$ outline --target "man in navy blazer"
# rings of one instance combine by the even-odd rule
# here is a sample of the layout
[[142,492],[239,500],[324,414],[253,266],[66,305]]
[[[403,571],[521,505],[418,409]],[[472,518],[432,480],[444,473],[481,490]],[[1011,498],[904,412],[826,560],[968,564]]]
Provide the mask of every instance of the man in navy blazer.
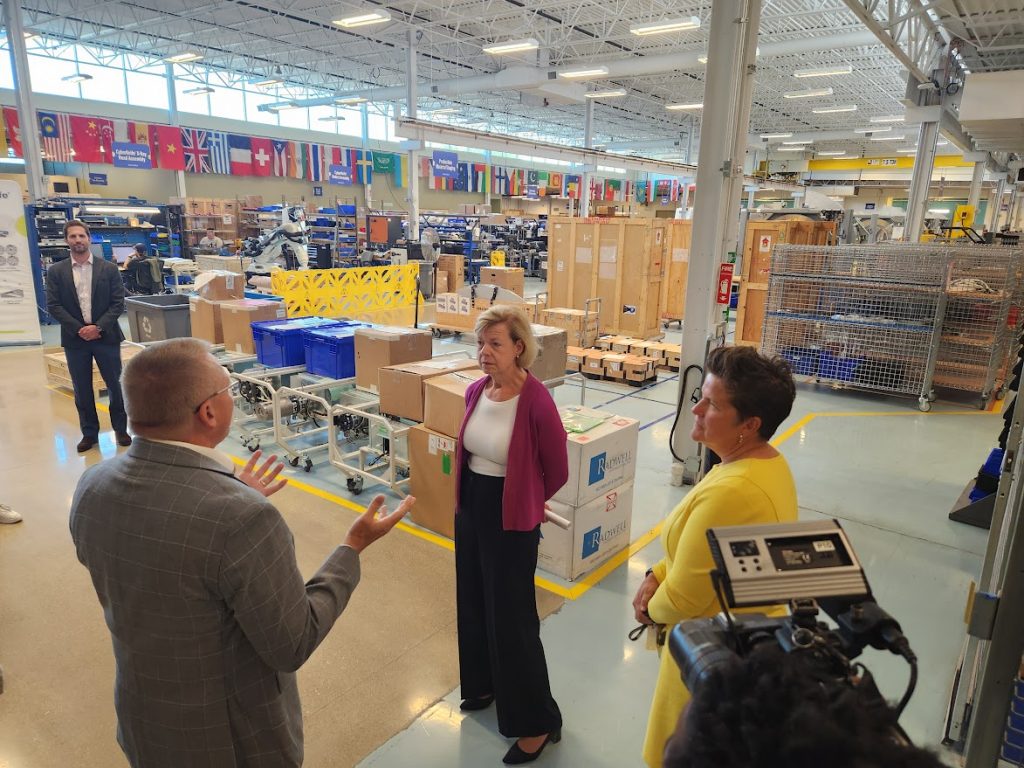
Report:
[[47,311],[61,324],[61,344],[64,349],[73,386],[82,435],[77,447],[79,454],[97,445],[99,428],[92,381],[94,359],[106,384],[109,398],[109,414],[118,445],[131,446],[120,384],[121,367],[120,344],[125,338],[117,320],[124,309],[124,288],[118,267],[102,258],[95,259],[90,250],[90,234],[87,224],[77,220],[69,220],[64,227],[65,238],[70,250],[70,258],[56,263],[47,270],[46,281]]

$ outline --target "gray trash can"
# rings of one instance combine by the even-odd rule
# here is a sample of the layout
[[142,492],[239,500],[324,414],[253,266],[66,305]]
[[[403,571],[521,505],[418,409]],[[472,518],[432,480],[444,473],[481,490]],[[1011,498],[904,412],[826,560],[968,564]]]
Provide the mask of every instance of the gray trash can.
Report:
[[131,340],[138,342],[149,342],[191,336],[191,326],[188,296],[177,294],[129,297],[125,301],[128,317]]

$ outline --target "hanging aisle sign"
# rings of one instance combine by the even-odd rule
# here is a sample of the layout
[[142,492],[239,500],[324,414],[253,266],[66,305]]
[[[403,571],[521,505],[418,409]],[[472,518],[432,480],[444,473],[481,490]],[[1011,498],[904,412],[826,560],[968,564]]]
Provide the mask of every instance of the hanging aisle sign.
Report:
[[32,270],[32,262],[29,253],[25,215],[20,184],[7,180],[0,180],[0,346],[19,344],[38,344],[42,342]]
[[329,168],[329,173],[328,180],[330,184],[347,186],[352,184],[352,170],[349,166],[332,164]]
[[456,179],[458,178],[458,158],[457,153],[434,150],[432,160],[433,176],[438,177]]
[[113,165],[119,167],[146,169],[152,168],[151,147],[147,144],[140,144],[120,142],[113,142],[112,147],[112,155]]

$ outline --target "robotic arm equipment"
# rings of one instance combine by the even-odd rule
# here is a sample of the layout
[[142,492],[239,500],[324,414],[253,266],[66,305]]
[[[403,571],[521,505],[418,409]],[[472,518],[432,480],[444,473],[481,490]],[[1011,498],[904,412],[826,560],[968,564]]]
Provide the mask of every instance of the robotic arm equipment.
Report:
[[257,238],[248,238],[243,244],[242,256],[253,259],[252,271],[261,274],[269,274],[274,266],[286,269],[308,270],[308,233],[306,225],[304,209],[298,205],[287,208],[286,222]]

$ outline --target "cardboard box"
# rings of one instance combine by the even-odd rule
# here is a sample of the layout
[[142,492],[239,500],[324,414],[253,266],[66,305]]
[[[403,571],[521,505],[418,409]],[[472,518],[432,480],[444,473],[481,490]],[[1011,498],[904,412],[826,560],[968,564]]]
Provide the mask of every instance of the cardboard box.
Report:
[[258,208],[263,206],[263,197],[259,195],[247,195],[242,200],[242,204],[244,208]]
[[553,499],[575,507],[584,505],[633,479],[635,475],[639,427],[637,420],[578,406],[572,406],[559,409],[568,434],[569,477],[567,483],[554,495]]
[[191,330],[191,335],[195,338],[203,339],[213,344],[223,344],[223,333],[220,303],[207,300],[197,296],[189,296],[189,303]]
[[356,330],[354,334],[355,363],[356,371],[356,386],[374,392],[379,392],[378,372],[381,367],[424,360],[429,360],[432,356],[432,337],[429,331],[411,328],[381,326]]
[[625,374],[624,365],[627,355],[619,353],[607,353],[603,359],[605,377],[611,379],[625,379]]
[[645,356],[656,359],[655,367],[666,367],[666,362],[669,345],[661,342],[648,342],[646,346]]
[[624,362],[623,367],[625,374],[625,380],[630,382],[641,383],[657,376],[655,368],[656,360],[650,357],[634,355],[627,355]]
[[586,351],[584,348],[573,346],[567,346],[566,351],[566,371],[575,373],[580,371],[584,363]]
[[551,523],[542,524],[537,566],[550,573],[571,581],[592,570],[629,546],[634,485],[631,481],[608,491],[589,503],[576,507],[555,501],[549,502],[553,512],[571,521],[572,527],[567,531]]
[[553,328],[548,325],[533,325],[533,334],[537,341],[537,358],[530,369],[531,373],[543,382],[552,379],[559,379],[565,375],[566,354],[568,339],[564,328]]
[[435,274],[435,295],[438,293],[445,293],[449,291],[448,282],[448,272],[441,270],[437,270]]
[[599,337],[596,341],[595,347],[598,349],[611,352],[613,343],[621,337],[614,335],[604,335]]
[[593,375],[600,376],[604,376],[604,360],[607,355],[612,353],[601,350],[590,348],[585,351],[584,360],[580,371]]
[[524,299],[524,308],[532,323],[543,324],[543,313],[547,306],[547,295],[545,294]]
[[255,354],[255,348],[251,326],[252,322],[286,318],[286,309],[284,302],[262,300],[242,299],[219,303],[223,340],[225,351],[250,354]]
[[457,491],[455,482],[457,439],[434,432],[421,425],[416,425],[407,432],[410,467],[410,494],[416,497],[416,503],[410,512],[410,518],[416,525],[454,539],[454,520]]
[[666,353],[665,358],[667,366],[671,368],[678,369],[681,364],[681,345],[675,344],[666,344]]
[[612,341],[611,350],[612,352],[620,354],[629,354],[631,345],[637,343],[639,340],[629,337],[619,337]]
[[457,437],[465,414],[465,395],[469,385],[485,375],[480,369],[469,369],[428,379],[425,383],[424,418],[423,425],[434,432],[452,437]]
[[[646,340],[642,340],[636,339],[630,344],[629,353],[634,355],[647,356],[647,352],[651,345],[657,343]],[[653,357],[660,357],[660,355],[656,355]]]
[[387,366],[379,368],[379,383],[380,409],[382,413],[407,419],[422,423],[424,416],[425,382],[430,378],[454,372],[476,368],[478,364],[475,359],[441,359]]
[[587,315],[584,311],[564,308],[544,309],[544,324],[567,329],[569,343],[577,346],[588,347],[593,346],[597,338],[598,324],[598,316],[596,312]]
[[511,291],[522,297],[524,293],[525,273],[522,268],[506,267],[483,267],[480,271],[480,283],[484,285],[494,285]]
[[245,277],[234,272],[217,270],[202,272],[196,277],[195,286],[196,293],[201,297],[210,301],[238,300],[244,298]]
[[464,285],[465,262],[465,256],[454,254],[442,254],[438,256],[437,265],[438,270],[442,270],[448,273],[448,290],[452,292],[456,291]]

